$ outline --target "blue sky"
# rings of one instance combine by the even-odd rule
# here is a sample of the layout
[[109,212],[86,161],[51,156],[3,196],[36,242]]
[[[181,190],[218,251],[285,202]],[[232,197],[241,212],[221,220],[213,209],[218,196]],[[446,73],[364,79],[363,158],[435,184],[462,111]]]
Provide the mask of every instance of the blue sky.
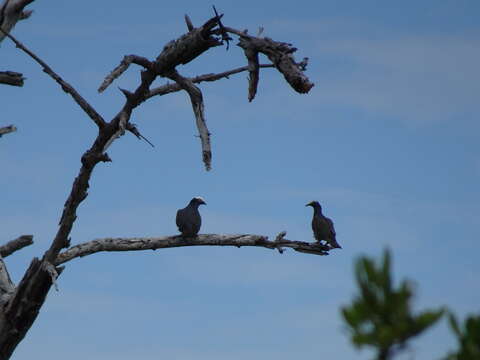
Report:
[[[248,104],[246,73],[203,86],[208,126],[212,133],[213,171],[204,172],[191,106],[183,92],[150,100],[135,111],[132,120],[157,147],[153,149],[127,134],[110,148],[111,163],[96,167],[87,200],[81,205],[72,235],[73,244],[108,236],[155,236],[175,234],[174,213],[194,196],[202,195],[209,205],[201,208],[204,233],[253,233],[273,236],[285,229],[290,239],[313,241],[310,226],[311,210],[303,205],[317,199],[335,223],[341,249],[324,258],[289,252],[283,254],[263,249],[186,248],[153,252],[98,254],[70,262],[59,280],[59,293],[52,290],[37,321],[13,357],[24,360],[41,354],[52,359],[200,359],[310,359],[322,357],[340,359],[370,359],[369,350],[358,352],[350,345],[338,308],[350,302],[355,292],[352,263],[360,254],[379,256],[386,245],[393,250],[395,278],[410,277],[417,285],[416,309],[448,305],[461,316],[479,311],[480,295],[478,288],[480,147],[479,143],[480,33],[478,1],[304,1],[300,3],[246,0],[242,2],[216,1],[226,25],[255,33],[260,25],[271,38],[298,46],[297,58],[310,57],[307,74],[316,85],[307,96],[294,93],[279,74],[270,69],[262,70],[258,98]],[[14,280],[18,281],[32,257],[41,255],[54,236],[63,204],[79,166],[79,158],[95,137],[95,125],[32,61],[6,41],[1,44],[2,68],[22,72],[27,78],[24,88],[0,87],[0,125],[16,124],[18,132],[0,139],[1,186],[0,227],[1,242],[32,233],[36,244],[6,259]],[[160,5],[158,1],[47,2],[36,0],[30,7],[34,16],[17,26],[13,33],[78,89],[105,118],[110,119],[124,102],[116,86],[133,89],[138,82],[138,68],[132,68],[102,95],[95,93],[104,76],[128,53],[155,58],[166,42],[185,33],[184,12],[198,25],[212,15],[209,2],[179,1]],[[199,60],[178,69],[182,74],[191,75],[222,71],[246,64],[240,49],[233,45],[229,51],[218,47]],[[444,321],[415,342],[404,358],[438,359],[455,345]]]

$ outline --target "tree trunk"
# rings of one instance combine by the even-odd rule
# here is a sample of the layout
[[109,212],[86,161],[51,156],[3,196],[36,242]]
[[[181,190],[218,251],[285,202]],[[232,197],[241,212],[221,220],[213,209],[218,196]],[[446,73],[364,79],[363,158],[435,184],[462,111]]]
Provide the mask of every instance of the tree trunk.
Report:
[[44,262],[34,258],[12,297],[0,312],[0,360],[5,360],[9,359],[16,347],[25,336],[35,320],[50,288],[52,284],[52,278],[46,267]]

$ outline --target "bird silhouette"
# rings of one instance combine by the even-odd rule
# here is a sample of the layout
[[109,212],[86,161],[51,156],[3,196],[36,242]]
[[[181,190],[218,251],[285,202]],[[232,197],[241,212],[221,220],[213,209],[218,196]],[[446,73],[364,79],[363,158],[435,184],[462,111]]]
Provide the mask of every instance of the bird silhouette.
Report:
[[201,225],[201,217],[198,208],[202,204],[206,205],[206,202],[200,197],[194,197],[185,208],[178,210],[176,216],[176,224],[183,237],[187,238],[196,237],[200,229]]
[[324,239],[331,248],[341,248],[341,247],[336,240],[336,233],[334,227],[333,221],[329,218],[324,216],[322,212],[322,208],[318,201],[313,201],[305,205],[307,206],[311,206],[314,210],[312,221],[311,223],[314,236],[314,238],[319,242]]

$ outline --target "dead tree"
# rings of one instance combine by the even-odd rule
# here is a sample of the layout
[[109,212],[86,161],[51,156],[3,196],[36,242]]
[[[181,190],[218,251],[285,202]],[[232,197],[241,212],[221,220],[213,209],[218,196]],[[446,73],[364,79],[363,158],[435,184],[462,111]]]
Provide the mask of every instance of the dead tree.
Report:
[[[215,81],[247,70],[249,74],[248,99],[252,101],[255,96],[261,68],[276,68],[296,92],[306,93],[314,86],[303,73],[307,64],[307,59],[297,64],[292,54],[297,50],[292,45],[263,37],[249,35],[246,31],[237,30],[223,25],[222,18],[215,10],[215,16],[196,28],[189,18],[185,16],[188,32],[167,44],[154,60],[135,55],[127,55],[115,69],[106,77],[98,92],[103,91],[133,63],[141,67],[139,84],[135,90],[120,89],[126,100],[117,114],[109,121],[105,120],[74,88],[31,51],[9,34],[5,33],[18,47],[36,61],[48,75],[56,81],[73,99],[96,125],[99,131],[91,146],[81,157],[80,170],[72,185],[71,191],[64,205],[57,232],[49,247],[41,257],[33,259],[19,284],[14,284],[9,276],[3,258],[32,243],[32,235],[24,235],[0,247],[0,360],[9,359],[18,344],[24,338],[37,316],[51,287],[64,269],[67,262],[73,259],[104,251],[129,251],[190,246],[254,246],[277,250],[281,253],[285,247],[300,252],[319,255],[327,255],[330,248],[326,245],[310,242],[287,240],[283,231],[273,241],[263,235],[241,234],[232,235],[218,234],[204,234],[192,239],[183,238],[179,235],[150,238],[105,238],[71,246],[70,233],[75,222],[77,209],[87,197],[90,179],[94,169],[100,163],[106,163],[111,161],[107,151],[111,143],[128,132],[141,139],[145,139],[136,126],[130,122],[132,112],[142,103],[155,96],[160,96],[179,91],[185,91],[190,98],[201,143],[203,162],[207,171],[211,169],[212,159],[209,131],[206,124],[202,91],[194,84],[207,81]],[[231,36],[237,36],[248,62],[247,66],[215,74],[206,74],[190,78],[180,75],[176,66],[192,61],[213,47],[230,44]],[[170,79],[174,82],[155,88],[149,87],[157,77]],[[258,53],[264,54],[271,62],[267,64],[259,64]]]

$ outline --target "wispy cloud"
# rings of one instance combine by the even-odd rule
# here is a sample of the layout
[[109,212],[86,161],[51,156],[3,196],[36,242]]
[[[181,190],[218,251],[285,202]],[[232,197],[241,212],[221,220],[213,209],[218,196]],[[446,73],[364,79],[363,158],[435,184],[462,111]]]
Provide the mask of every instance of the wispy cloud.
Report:
[[361,22],[357,19],[339,18],[328,18],[315,22],[307,22],[277,21],[270,24],[273,29],[302,35],[304,43],[297,44],[300,48],[306,44],[315,44],[313,53],[308,54],[310,58],[309,76],[318,77],[318,85],[311,94],[319,105],[335,105],[360,110],[371,116],[378,118],[391,118],[418,125],[449,121],[476,120],[479,112],[478,97],[480,90],[480,72],[477,67],[480,62],[480,52],[477,33],[447,35],[441,32],[416,32],[414,36],[406,29],[388,28]]
[[335,82],[329,80],[320,96],[326,102],[358,107],[368,112],[423,123],[448,120],[471,119],[479,109],[477,95],[480,91],[480,73],[477,66],[480,61],[480,50],[473,39],[449,37],[420,36],[373,40],[365,38],[331,40],[318,42],[319,55],[336,56],[350,63],[342,77],[336,72]]

